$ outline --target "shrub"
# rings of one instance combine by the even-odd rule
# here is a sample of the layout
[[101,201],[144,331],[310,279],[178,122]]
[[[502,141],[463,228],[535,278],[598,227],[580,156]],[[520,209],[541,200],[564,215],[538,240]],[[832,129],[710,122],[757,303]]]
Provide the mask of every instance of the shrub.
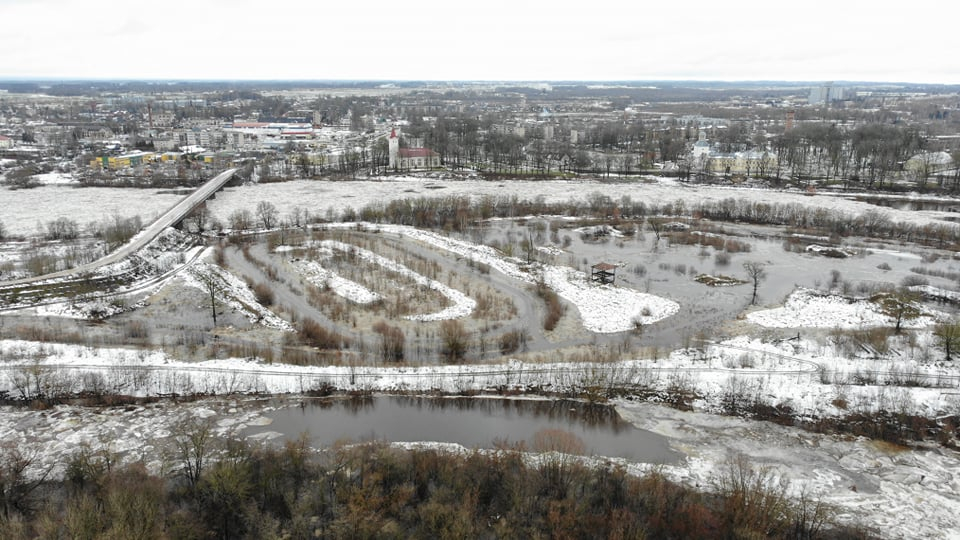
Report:
[[322,349],[333,349],[337,350],[349,346],[349,340],[336,332],[326,329],[319,323],[312,319],[304,319],[300,324],[298,331],[298,336],[303,343],[310,346]]
[[62,217],[46,223],[46,231],[45,238],[49,240],[71,240],[76,239],[79,235],[79,228],[76,221]]
[[724,243],[724,250],[729,253],[751,252],[752,246],[748,243],[733,239],[727,239]]
[[715,255],[715,264],[719,266],[725,266],[730,264],[731,257],[729,253],[725,252],[717,252]]
[[446,320],[441,323],[440,329],[441,347],[441,353],[447,362],[458,362],[463,360],[467,349],[467,332],[462,323],[458,320]]
[[910,276],[906,276],[902,279],[901,283],[903,287],[920,286],[929,285],[929,280],[921,276]]
[[275,302],[275,294],[271,286],[266,283],[260,282],[253,285],[253,292],[257,302],[264,306],[272,306]]
[[526,331],[522,330],[515,330],[503,334],[499,339],[499,346],[501,354],[505,355],[513,353],[520,349],[522,347],[526,348],[526,342],[528,337]]
[[138,320],[134,320],[127,322],[124,326],[124,336],[131,339],[143,339],[148,338],[150,334],[149,327],[144,321]]
[[383,360],[389,362],[399,362],[403,361],[404,357],[405,335],[400,327],[392,326],[381,320],[372,326],[373,331],[380,335],[380,352]]
[[541,280],[536,286],[536,293],[544,301],[546,308],[546,314],[543,321],[543,330],[550,331],[554,330],[562,317],[565,310],[558,295],[543,282]]

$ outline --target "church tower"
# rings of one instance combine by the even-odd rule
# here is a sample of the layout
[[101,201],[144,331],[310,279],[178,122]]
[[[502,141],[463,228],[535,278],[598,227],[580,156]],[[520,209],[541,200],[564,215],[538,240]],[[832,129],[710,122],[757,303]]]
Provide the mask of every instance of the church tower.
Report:
[[398,162],[399,148],[399,139],[394,128],[392,128],[388,141],[388,146],[389,156],[388,167],[391,169],[396,169],[399,164]]

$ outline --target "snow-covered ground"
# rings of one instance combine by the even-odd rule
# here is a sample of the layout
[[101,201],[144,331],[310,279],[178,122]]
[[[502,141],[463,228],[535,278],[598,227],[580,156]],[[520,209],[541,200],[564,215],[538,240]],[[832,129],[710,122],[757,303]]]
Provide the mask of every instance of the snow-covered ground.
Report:
[[[666,359],[612,364],[540,364],[513,362],[497,365],[434,366],[390,368],[332,367],[305,368],[232,359],[195,363],[176,362],[157,352],[10,341],[0,342],[0,356],[6,362],[3,376],[14,377],[10,366],[22,365],[46,384],[72,384],[84,380],[98,380],[108,388],[118,387],[144,394],[193,391],[224,394],[245,391],[297,393],[325,383],[354,389],[463,392],[476,389],[533,385],[558,390],[576,385],[603,384],[604,377],[620,380],[632,379],[656,386],[685,383],[705,396],[695,404],[700,412],[681,412],[651,403],[616,402],[617,408],[627,421],[666,437],[671,447],[685,456],[679,464],[655,466],[671,478],[709,490],[737,456],[744,456],[753,467],[767,470],[775,484],[784,485],[791,496],[807,495],[831,505],[842,522],[865,524],[887,538],[956,538],[955,518],[960,510],[960,454],[932,446],[915,451],[839,435],[823,435],[767,423],[707,414],[710,409],[720,408],[724,392],[735,387],[749,394],[791,403],[829,414],[824,402],[843,391],[853,402],[861,387],[819,385],[816,370],[804,357],[825,358],[813,352],[788,357],[780,353],[796,351],[795,346],[764,344],[744,338],[708,348],[705,355],[678,353]],[[237,433],[246,426],[267,424],[262,409],[246,407],[234,400],[210,400],[191,404],[99,409],[60,406],[43,412],[0,407],[0,438],[21,441],[39,453],[39,464],[58,464],[84,444],[104,444],[133,460],[142,456],[153,470],[161,469],[163,440],[181,419],[192,416],[216,419],[217,434]],[[935,408],[913,406],[925,401],[940,410],[960,411],[960,397],[937,398],[941,391],[915,388],[891,389],[881,386],[864,388],[863,406],[893,402],[878,395],[885,392],[902,405],[930,415]],[[651,470],[652,465],[615,460],[637,474]],[[755,363],[749,368],[738,367],[747,351]]]
[[[618,403],[617,408],[623,417],[637,426],[667,437],[673,447],[687,456],[681,465],[660,467],[668,477],[710,490],[741,456],[752,467],[766,472],[773,485],[785,487],[788,496],[826,503],[841,523],[863,525],[881,538],[902,539],[960,539],[957,516],[960,511],[960,453],[935,447],[912,451],[861,438],[816,434],[774,424],[672,409],[644,403]],[[627,467],[641,472],[648,467],[642,464]]]
[[399,263],[376,254],[368,250],[351,245],[335,241],[326,240],[320,242],[321,247],[347,252],[354,253],[362,259],[380,266],[387,270],[412,280],[418,285],[437,291],[451,302],[451,305],[438,312],[407,316],[408,319],[423,322],[448,320],[469,316],[476,307],[476,301],[468,297],[461,292],[453,289],[435,280],[430,279],[415,272]]
[[[617,403],[618,409],[632,423],[665,436],[686,457],[681,464],[661,467],[667,476],[709,489],[735,456],[744,455],[753,466],[765,468],[795,496],[804,493],[829,503],[843,522],[862,522],[889,538],[956,538],[955,517],[960,511],[960,455],[937,446],[913,451],[842,436],[820,435],[771,424],[706,414],[724,410],[732,396],[791,408],[800,418],[832,417],[883,410],[932,417],[960,414],[959,367],[927,358],[933,339],[929,331],[916,331],[912,344],[902,343],[901,352],[880,358],[843,353],[841,344],[809,338],[774,342],[743,336],[693,350],[676,351],[664,357],[612,363],[552,363],[511,361],[492,365],[373,367],[350,366],[300,367],[236,358],[195,363],[179,362],[161,352],[10,341],[0,341],[1,387],[17,395],[17,373],[40,373],[46,384],[77,390],[86,381],[96,380],[107,388],[138,395],[196,392],[223,394],[237,392],[298,393],[327,384],[346,389],[460,393],[501,388],[541,388],[558,391],[631,382],[655,391],[680,386],[700,396],[693,404],[697,412],[681,412],[651,404]],[[102,433],[126,433],[115,439],[114,448],[138,455],[156,455],[157,438],[169,435],[171,419],[188,414],[217,415],[223,433],[264,420],[254,411],[233,407],[214,413],[208,405],[198,404],[174,410],[164,406],[127,412],[117,409],[94,415],[83,408],[60,407],[45,413],[0,409],[0,437],[36,442],[45,460],[56,462],[82,442],[95,443]],[[812,305],[824,327],[837,327],[850,319],[848,303],[814,301]],[[803,309],[781,313],[778,320],[791,327],[802,326]],[[904,375],[928,382],[931,387],[886,384]],[[625,463],[629,470],[649,471],[649,465]],[[815,298],[801,291],[798,298]],[[52,443],[45,434],[57,436]]]
[[314,261],[298,260],[293,264],[303,276],[312,284],[318,287],[328,287],[336,294],[356,304],[369,304],[381,300],[382,296],[372,291],[360,284],[345,278],[330,270],[323,268],[320,263]]
[[183,272],[174,279],[181,280],[188,286],[196,288],[207,294],[210,287],[214,287],[219,301],[224,301],[234,309],[248,313],[251,322],[257,322],[267,327],[273,328],[284,331],[293,331],[292,325],[272,312],[257,301],[253,293],[244,282],[229,272],[216,265],[205,263],[197,263],[187,272]]
[[[892,353],[877,356],[870,351],[852,351],[841,342],[805,335],[791,341],[770,342],[747,336],[649,358],[602,364],[517,360],[491,365],[373,367],[356,365],[301,367],[236,358],[193,363],[178,361],[162,352],[0,340],[0,387],[17,396],[24,372],[41,373],[50,384],[73,390],[96,379],[109,388],[135,395],[199,392],[223,394],[237,392],[297,393],[327,384],[346,389],[461,393],[494,389],[535,387],[560,391],[628,382],[659,392],[679,386],[696,394],[695,413],[683,413],[647,404],[618,404],[626,417],[638,425],[670,436],[688,460],[668,473],[694,484],[707,485],[732,453],[743,453],[759,464],[768,464],[791,483],[791,490],[808,489],[839,508],[841,517],[877,525],[890,538],[957,538],[956,516],[960,514],[960,457],[946,449],[891,451],[868,441],[814,435],[791,428],[705,414],[724,410],[732,396],[746,396],[772,406],[790,407],[798,417],[820,418],[881,411],[935,417],[960,414],[960,367],[940,361],[929,326],[941,315],[932,312],[906,322],[913,334],[896,342]],[[233,188],[210,203],[221,220],[237,208],[252,209],[259,200],[270,200],[280,208],[305,207],[315,213],[387,199],[412,188],[411,196],[545,194],[549,202],[583,197],[594,189],[615,198],[623,195],[660,201],[741,198],[770,200],[770,191],[682,186],[666,180],[651,184],[601,184],[588,181],[537,183],[533,192],[527,182],[444,182],[444,189],[430,190],[420,179],[394,179],[381,182],[297,182]],[[365,225],[369,228],[413,239],[490,266],[494,270],[527,283],[542,281],[578,308],[585,327],[594,332],[619,332],[675,314],[678,306],[672,301],[630,289],[591,284],[584,274],[563,266],[530,265],[483,246],[408,227]],[[865,328],[893,323],[868,301],[854,301],[801,290],[790,296],[783,307],[750,312],[743,323],[757,328]],[[59,408],[47,413],[0,409],[0,437],[17,441],[45,425],[63,441],[40,448],[45,452],[66,452],[83,437],[91,438],[83,409]],[[128,433],[120,443],[149,453],[153,438],[164,429],[133,414],[112,410],[91,424],[108,433]],[[777,193],[778,201],[831,208],[854,214],[877,207],[838,197]],[[200,272],[216,273],[216,279],[245,310],[258,305],[244,282],[199,265]],[[938,222],[943,212],[907,212],[883,210],[893,221]],[[0,193],[0,214],[11,233],[7,209],[18,210]],[[290,329],[266,309],[256,317],[279,328]],[[256,413],[236,420],[227,409],[223,423],[257,422]],[[203,284],[186,274],[182,279],[202,289]],[[25,195],[58,187],[50,186],[16,193]],[[40,218],[22,217],[32,230]],[[72,203],[56,201],[52,210],[65,209]],[[124,207],[130,203],[129,190],[122,191]],[[100,204],[95,220],[109,213]],[[159,212],[172,204],[156,204]],[[920,384],[898,385],[906,379]]]
[[[751,312],[746,315],[747,320],[760,326],[771,328],[828,328],[857,329],[882,326],[894,326],[895,320],[890,316],[882,312],[877,303],[864,298],[855,299],[833,294],[825,294],[802,288],[790,295],[783,307]],[[946,314],[936,312],[926,311],[919,316],[902,320],[902,328],[923,328],[935,324],[938,320],[946,318]]]
[[35,179],[38,183],[43,185],[70,184],[77,185],[77,180],[75,176],[69,173],[55,172],[49,172],[51,173],[46,173],[35,175]]

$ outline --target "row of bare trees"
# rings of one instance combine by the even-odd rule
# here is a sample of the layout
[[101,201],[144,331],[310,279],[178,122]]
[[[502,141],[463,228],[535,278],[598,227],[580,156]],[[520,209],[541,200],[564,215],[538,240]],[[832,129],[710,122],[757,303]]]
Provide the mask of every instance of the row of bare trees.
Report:
[[406,451],[375,443],[343,446],[320,453],[312,450],[305,436],[276,447],[252,447],[241,441],[214,437],[210,422],[189,421],[175,427],[164,456],[169,474],[152,474],[143,462],[125,464],[108,449],[79,448],[67,461],[63,480],[48,480],[49,469],[7,443],[0,450],[0,504],[0,536],[12,540],[31,538],[528,538],[708,538],[760,537],[769,538],[858,538],[867,531],[836,525],[831,508],[810,496],[792,500],[767,470],[752,467],[743,459],[731,461],[718,476],[712,493],[676,484],[657,471],[635,477],[619,466],[591,466],[580,459],[586,445],[570,433],[554,429],[536,433],[530,450],[542,452],[541,459],[530,461],[525,444],[507,445],[490,452],[446,453],[428,449]]

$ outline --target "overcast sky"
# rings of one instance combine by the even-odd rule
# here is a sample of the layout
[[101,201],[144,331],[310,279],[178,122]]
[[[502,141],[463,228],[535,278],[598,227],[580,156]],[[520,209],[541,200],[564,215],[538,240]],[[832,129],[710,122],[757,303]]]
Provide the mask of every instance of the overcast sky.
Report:
[[0,0],[0,78],[301,79],[556,80],[645,80],[668,79],[823,81],[836,80],[960,83],[960,56],[955,38],[960,4],[951,0],[914,0],[898,3],[856,0],[807,1],[593,0],[577,2],[530,2],[523,0],[406,0],[271,1],[255,0]]

